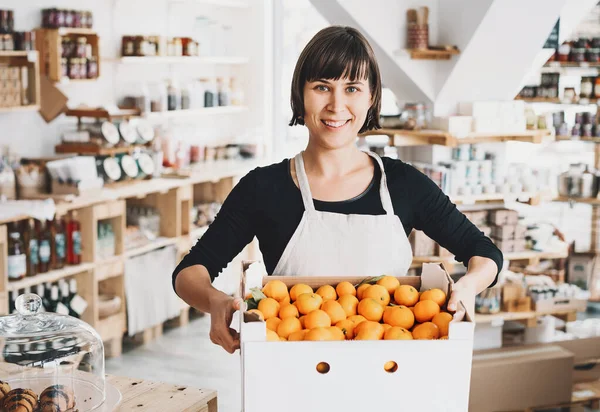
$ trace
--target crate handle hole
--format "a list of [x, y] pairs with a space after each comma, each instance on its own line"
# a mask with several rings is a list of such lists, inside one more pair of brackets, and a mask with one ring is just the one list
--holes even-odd
[[327, 374], [330, 370], [330, 365], [326, 362], [321, 362], [317, 364], [316, 369], [319, 373], [323, 374]]
[[398, 364], [394, 361], [387, 361], [384, 366], [384, 370], [389, 373], [395, 373], [398, 369]]

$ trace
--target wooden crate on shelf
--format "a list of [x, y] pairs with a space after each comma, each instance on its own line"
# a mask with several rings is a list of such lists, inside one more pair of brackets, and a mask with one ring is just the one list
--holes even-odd
[[[6, 67], [19, 69], [11, 71], [10, 76], [13, 79], [2, 79], [0, 75], [0, 112], [34, 110], [38, 110], [41, 102], [40, 91], [39, 62], [39, 56], [37, 51], [16, 51], [12, 52], [0, 51], [0, 68]], [[5, 96], [10, 93], [12, 104], [5, 104]]]
[[[95, 301], [97, 304], [94, 314], [93, 325], [100, 335], [105, 345], [105, 357], [116, 357], [121, 355], [122, 351], [122, 341], [126, 328], [125, 280], [124, 279], [123, 261], [120, 259], [120, 264], [115, 262], [110, 262], [96, 265], [95, 276], [96, 285], [95, 294]], [[101, 318], [98, 308], [100, 299], [100, 295], [107, 295], [119, 297], [121, 301], [119, 311], [107, 317]]]
[[[89, 29], [60, 28], [58, 29], [36, 29], [36, 47], [40, 54], [40, 66], [41, 74], [47, 76], [51, 81], [58, 82], [64, 81], [61, 67], [62, 49], [62, 38], [67, 37], [71, 38], [76, 42], [77, 37], [85, 37], [87, 41], [92, 47], [92, 56], [95, 58], [98, 65], [98, 76], [100, 76], [101, 70], [99, 44], [99, 37], [97, 33]], [[95, 79], [70, 79], [66, 78], [70, 81], [75, 81], [82, 80], [87, 81]]]
[[125, 200], [116, 200], [97, 204], [84, 208], [79, 211], [79, 219], [81, 224], [82, 242], [82, 261], [87, 262], [96, 262], [99, 260], [97, 256], [98, 248], [98, 222], [102, 220], [109, 220], [112, 226], [115, 237], [115, 254], [118, 256], [123, 255], [124, 251], [125, 217]]

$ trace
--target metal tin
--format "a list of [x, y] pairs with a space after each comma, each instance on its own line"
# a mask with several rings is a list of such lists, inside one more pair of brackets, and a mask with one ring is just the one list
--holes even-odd
[[119, 161], [122, 171], [124, 172], [125, 176], [133, 179], [137, 178], [139, 174], [139, 170], [138, 165], [131, 155], [127, 155], [129, 154], [125, 154], [120, 157]]
[[137, 140], [137, 133], [135, 128], [128, 120], [124, 120], [119, 123], [118, 127], [120, 135], [125, 142], [129, 144], [134, 144]]

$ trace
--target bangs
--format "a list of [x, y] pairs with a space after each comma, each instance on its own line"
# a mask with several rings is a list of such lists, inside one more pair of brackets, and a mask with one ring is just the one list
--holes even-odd
[[347, 35], [340, 38], [334, 38], [324, 44], [320, 45], [321, 52], [317, 54], [317, 57], [308, 61], [304, 68], [305, 72], [302, 77], [310, 82], [320, 79], [335, 80], [342, 78], [347, 78], [351, 81], [364, 80], [370, 78], [369, 61], [369, 56], [363, 45], [352, 36]]

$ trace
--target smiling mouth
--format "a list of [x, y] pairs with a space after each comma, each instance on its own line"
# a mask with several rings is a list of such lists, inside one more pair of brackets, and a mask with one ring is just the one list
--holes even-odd
[[349, 118], [348, 120], [336, 121], [321, 120], [322, 123], [326, 126], [330, 128], [339, 128], [345, 126], [350, 120]]

